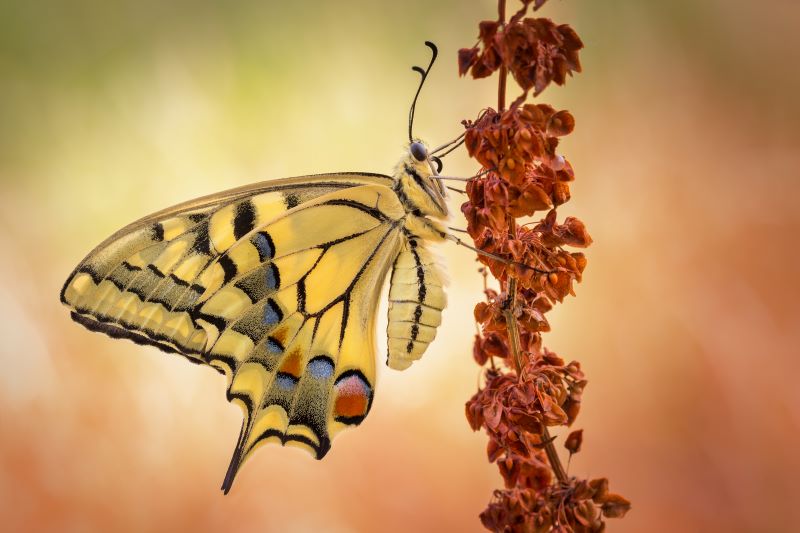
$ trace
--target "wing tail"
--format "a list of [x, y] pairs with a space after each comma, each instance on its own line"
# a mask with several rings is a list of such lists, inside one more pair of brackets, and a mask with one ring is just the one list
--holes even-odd
[[331, 438], [328, 431], [329, 407], [333, 381], [334, 363], [332, 359], [321, 356], [313, 358], [305, 365], [305, 369], [296, 368], [299, 361], [291, 361], [296, 358], [289, 354], [279, 369], [269, 369], [259, 362], [247, 362], [241, 365], [234, 376], [228, 392], [229, 401], [240, 405], [243, 409], [244, 419], [240, 434], [221, 488], [225, 494], [229, 492], [239, 468], [262, 443], [273, 442], [283, 445], [296, 445], [308, 451], [317, 459], [322, 459], [330, 449]]
[[246, 418], [241, 428], [236, 448], [234, 450], [230, 463], [223, 481], [221, 488], [224, 494], [228, 494], [232, 486], [235, 477], [242, 463], [244, 444], [246, 437], [246, 426], [248, 422]]

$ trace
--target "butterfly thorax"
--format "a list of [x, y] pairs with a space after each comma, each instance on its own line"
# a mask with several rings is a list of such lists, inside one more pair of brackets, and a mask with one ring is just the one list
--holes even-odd
[[439, 222], [430, 218], [445, 220], [448, 216], [448, 211], [444, 196], [444, 190], [434, 176], [432, 169], [428, 161], [419, 161], [410, 154], [399, 162], [395, 169], [394, 174], [395, 183], [394, 190], [404, 207], [407, 213], [404, 223], [405, 229], [415, 236], [426, 240], [439, 241], [443, 240], [446, 233], [444, 226]]

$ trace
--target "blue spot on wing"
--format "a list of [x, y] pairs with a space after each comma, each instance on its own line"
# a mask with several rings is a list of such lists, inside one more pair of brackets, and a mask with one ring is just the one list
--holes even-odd
[[268, 337], [265, 343], [266, 350], [272, 354], [281, 354], [285, 348], [277, 340], [272, 337]]
[[327, 356], [321, 356], [313, 358], [308, 364], [307, 369], [313, 378], [324, 380], [327, 379], [333, 375], [334, 367], [333, 362]]
[[265, 280], [266, 288], [269, 290], [273, 290], [277, 289], [280, 284], [279, 272], [277, 268], [274, 264], [270, 264], [266, 269]]
[[281, 322], [283, 318], [283, 313], [275, 302], [270, 298], [265, 302], [264, 308], [263, 321], [265, 325], [275, 325]]
[[292, 376], [285, 373], [279, 372], [276, 376], [276, 385], [281, 389], [287, 391], [293, 389], [296, 385], [298, 380]]
[[265, 232], [258, 232], [252, 237], [252, 242], [258, 251], [261, 261], [273, 258], [275, 254], [275, 247], [270, 235]]

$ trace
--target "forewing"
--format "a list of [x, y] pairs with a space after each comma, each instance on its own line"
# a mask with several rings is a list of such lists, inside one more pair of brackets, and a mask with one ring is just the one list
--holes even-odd
[[263, 182], [196, 199], [153, 214], [127, 226], [104, 241], [79, 264], [66, 281], [61, 293], [61, 301], [74, 310], [71, 317], [88, 328], [119, 338], [128, 338], [138, 343], [153, 345], [165, 351], [179, 353], [198, 363], [207, 339], [203, 330], [194, 323], [188, 314], [204, 289], [196, 283], [199, 273], [215, 262], [225, 250], [255, 227], [262, 225], [296, 207], [326, 194], [369, 183], [390, 184], [392, 179], [380, 174], [353, 174], [320, 175]]

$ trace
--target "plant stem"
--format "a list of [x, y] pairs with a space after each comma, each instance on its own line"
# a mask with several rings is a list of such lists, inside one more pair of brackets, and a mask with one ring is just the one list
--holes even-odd
[[[507, 287], [507, 299], [504, 314], [515, 365], [518, 376], [521, 380], [523, 366], [520, 346], [521, 342], [518, 326], [514, 313], [516, 305], [517, 279], [510, 275]], [[567, 482], [568, 478], [551, 438], [547, 427], [543, 426], [541, 438], [550, 464], [559, 482], [563, 483]], [[498, 95], [498, 111], [502, 112], [505, 108], [507, 69], [504, 65], [499, 70]], [[498, 7], [499, 21], [502, 26], [505, 22], [506, 0], [498, 0]], [[509, 234], [513, 239], [516, 235], [516, 220], [512, 218], [509, 222]]]
[[568, 479], [568, 477], [555, 448], [547, 427], [544, 426], [542, 437], [546, 443], [545, 446], [545, 450], [549, 461], [554, 471], [559, 482], [566, 483]]
[[[521, 343], [518, 325], [514, 313], [516, 304], [517, 282], [516, 278], [509, 276], [507, 288], [507, 295], [506, 308], [504, 312], [511, 348], [517, 372], [518, 378], [521, 379], [523, 366], [522, 361], [522, 356], [520, 347]], [[567, 482], [568, 477], [556, 450], [548, 430], [547, 426], [543, 426], [541, 439], [550, 464], [559, 482], [563, 483]], [[511, 238], [516, 238], [516, 220], [512, 218], [509, 222], [509, 234]]]
[[498, 110], [501, 112], [505, 110], [505, 98], [506, 88], [507, 68], [504, 66], [500, 68], [499, 73], [500, 80], [498, 90]]
[[[508, 286], [508, 294], [507, 307], [504, 311], [512, 351], [518, 377], [521, 378], [522, 370], [522, 365], [520, 349], [520, 337], [517, 323], [513, 313], [516, 297], [516, 279], [510, 276]], [[543, 429], [541, 437], [548, 460], [559, 482], [564, 483], [569, 479], [559, 457], [552, 440], [547, 427], [543, 425]]]
[[504, 314], [509, 335], [510, 342], [518, 377], [521, 377], [523, 367], [521, 359], [520, 338], [516, 319], [514, 315], [514, 311], [516, 304], [516, 289], [517, 279], [510, 277], [507, 289], [507, 296], [506, 307]]
[[[507, 77], [507, 69], [504, 64], [499, 70], [498, 99], [498, 111], [501, 112], [505, 109], [506, 83]], [[498, 5], [499, 21], [502, 26], [505, 22], [506, 0], [498, 0]]]

